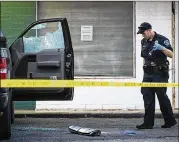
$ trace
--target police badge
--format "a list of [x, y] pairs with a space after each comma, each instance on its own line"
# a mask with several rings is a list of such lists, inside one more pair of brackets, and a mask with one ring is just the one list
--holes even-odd
[[165, 40], [164, 43], [166, 46], [169, 46], [170, 44], [169, 40]]

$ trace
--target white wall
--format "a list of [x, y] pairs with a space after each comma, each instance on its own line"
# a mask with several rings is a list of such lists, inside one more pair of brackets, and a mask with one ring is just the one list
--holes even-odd
[[[36, 110], [43, 109], [99, 109], [143, 109], [143, 100], [142, 96], [140, 92], [140, 87], [110, 87], [112, 88], [106, 87], [91, 87], [93, 88], [88, 87], [82, 88], [84, 87], [78, 88], [80, 87], [76, 88], [75, 89], [74, 100], [72, 101], [66, 101], [42, 102], [38, 101], [37, 103]], [[140, 24], [141, 22], [145, 21], [149, 22], [153, 25], [153, 29], [157, 31], [157, 32], [166, 36], [171, 40], [171, 2], [136, 2], [136, 18], [135, 22], [136, 26], [136, 31], [137, 33], [137, 28]], [[142, 37], [138, 34], [136, 37], [136, 59], [135, 57], [136, 63], [136, 78], [130, 79], [99, 79], [98, 80], [103, 81], [131, 81], [142, 82], [143, 72], [142, 68], [143, 62], [142, 58], [140, 56], [140, 50], [141, 48], [140, 41]], [[168, 95], [171, 100], [172, 92], [171, 87], [169, 90], [168, 88]], [[155, 107], [159, 108], [158, 102]], [[92, 80], [96, 80], [98, 79], [91, 79]]]
[[[160, 34], [161, 34], [169, 38], [170, 42], [172, 38], [172, 27], [171, 23], [172, 19], [171, 6], [171, 2], [167, 2], [167, 1], [165, 2], [137, 2], [136, 7], [136, 24], [138, 25], [142, 22], [144, 21], [149, 22], [153, 25], [153, 30]], [[172, 102], [172, 88], [168, 88], [167, 94], [169, 97]], [[170, 77], [169, 82], [172, 82], [172, 73], [170, 69]], [[156, 107], [159, 108], [159, 104], [158, 103], [157, 96], [156, 98]], [[137, 40], [136, 42], [140, 44], [139, 42], [140, 36], [137, 36], [136, 40]], [[141, 48], [140, 47], [137, 43], [137, 48]], [[170, 63], [172, 63], [171, 59], [169, 59]]]
[[[178, 59], [178, 54], [179, 50], [178, 52], [179, 38], [179, 33], [178, 35], [179, 31], [179, 24], [178, 26], [179, 22], [179, 12], [178, 14], [179, 7], [179, 3], [177, 2], [176, 1], [176, 5], [175, 16], [176, 14], [175, 19], [175, 80], [178, 84], [178, 63], [179, 57]], [[176, 94], [175, 103], [175, 108], [179, 108], [178, 99], [179, 101], [179, 96], [178, 87], [176, 87], [175, 90], [175, 96]]]

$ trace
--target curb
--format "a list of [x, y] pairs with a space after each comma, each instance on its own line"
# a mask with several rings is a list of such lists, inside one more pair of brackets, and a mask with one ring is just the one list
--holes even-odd
[[[15, 118], [24, 118], [28, 117], [39, 118], [91, 118], [89, 117], [96, 118], [142, 118], [144, 117], [144, 113], [132, 113], [134, 112], [128, 113], [123, 112], [117, 113], [104, 113], [102, 112], [98, 113], [84, 112], [80, 113], [74, 112], [66, 112], [68, 113], [62, 112], [39, 112], [31, 113], [27, 113], [23, 112], [25, 113], [15, 113]], [[155, 118], [163, 118], [162, 114], [160, 113], [155, 113]], [[174, 113], [174, 116], [175, 118], [179, 118], [179, 113]]]

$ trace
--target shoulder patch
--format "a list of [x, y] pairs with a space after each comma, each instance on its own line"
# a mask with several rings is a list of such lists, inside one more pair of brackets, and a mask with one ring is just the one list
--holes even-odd
[[170, 41], [169, 40], [165, 40], [164, 43], [167, 47], [168, 46], [170, 45]]

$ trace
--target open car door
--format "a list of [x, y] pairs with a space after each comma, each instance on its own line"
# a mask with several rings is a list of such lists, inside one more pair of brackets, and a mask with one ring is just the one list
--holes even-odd
[[[45, 19], [36, 21], [27, 27], [22, 33], [14, 42], [10, 47], [10, 51], [11, 55], [12, 63], [11, 79], [39, 79], [72, 80], [74, 79], [74, 57], [71, 39], [68, 23], [66, 18], [55, 18], [51, 19]], [[16, 101], [43, 100], [73, 100], [74, 88], [65, 88], [62, 87], [58, 88], [12, 88], [12, 99]]]

